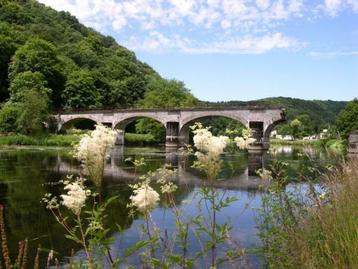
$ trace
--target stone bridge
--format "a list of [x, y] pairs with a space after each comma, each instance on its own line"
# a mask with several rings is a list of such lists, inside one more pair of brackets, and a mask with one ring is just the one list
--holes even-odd
[[127, 125], [136, 120], [142, 118], [147, 118], [152, 119], [162, 124], [166, 129], [166, 146], [175, 146], [189, 142], [190, 126], [199, 120], [210, 117], [226, 117], [240, 122], [245, 126], [252, 129], [257, 142], [250, 146], [250, 150], [256, 150], [267, 149], [269, 146], [269, 137], [270, 133], [276, 125], [285, 120], [285, 111], [281, 108], [254, 106], [245, 106], [241, 107], [221, 108], [202, 108], [180, 109], [133, 109], [111, 110], [97, 110], [60, 112], [55, 115], [57, 122], [58, 131], [62, 130], [76, 122], [83, 120], [91, 120], [98, 124], [103, 124], [119, 130], [118, 135], [117, 144], [124, 144], [124, 132]]

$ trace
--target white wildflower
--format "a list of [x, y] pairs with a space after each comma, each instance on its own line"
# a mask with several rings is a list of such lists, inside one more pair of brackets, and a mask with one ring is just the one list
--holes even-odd
[[168, 182], [168, 183], [161, 185], [160, 190], [161, 188], [161, 192], [164, 193], [162, 194], [167, 193], [167, 194], [175, 192], [177, 190], [177, 186], [172, 182]]
[[193, 167], [197, 168], [201, 170], [205, 171], [209, 179], [214, 179], [219, 173], [221, 169], [222, 162], [219, 157], [223, 153], [226, 146], [230, 139], [226, 136], [213, 136], [209, 129], [210, 128], [205, 128], [200, 124], [196, 124], [191, 128], [193, 129], [194, 137], [193, 139], [195, 148], [198, 150], [194, 155], [198, 158], [198, 162], [194, 162]]
[[209, 130], [209, 128], [200, 128], [198, 129], [194, 129], [193, 131], [194, 135], [193, 142], [194, 140], [194, 145], [200, 152], [205, 153], [216, 156], [218, 156], [223, 153], [224, 150], [226, 146], [230, 139], [226, 136], [221, 136], [217, 137], [212, 135], [212, 134]]
[[260, 179], [267, 180], [272, 180], [273, 178], [272, 173], [271, 171], [264, 168], [260, 169], [255, 172], [262, 178]]
[[248, 146], [256, 141], [256, 139], [252, 137], [252, 130], [248, 128], [249, 129], [244, 129], [242, 132], [242, 137], [235, 137], [234, 140], [237, 146], [241, 149], [246, 149]]
[[97, 125], [95, 130], [88, 134], [84, 136], [76, 146], [74, 155], [82, 164], [85, 169], [85, 171], [98, 186], [102, 180], [105, 160], [109, 157], [108, 153], [110, 148], [114, 146], [117, 134], [117, 132], [109, 128], [102, 125]]
[[139, 184], [131, 185], [130, 186], [133, 190], [134, 195], [130, 196], [131, 204], [127, 205], [130, 207], [135, 207], [139, 210], [138, 211], [144, 214], [148, 214], [152, 209], [154, 209], [157, 204], [159, 200], [159, 194], [153, 189], [149, 186], [149, 181], [146, 181]]
[[76, 181], [67, 184], [63, 189], [67, 191], [67, 194], [63, 195], [61, 195], [62, 201], [63, 199], [62, 204], [73, 212], [74, 214], [79, 215], [81, 211], [81, 209], [85, 204], [87, 197], [91, 194], [89, 190], [86, 190], [83, 184], [83, 179], [77, 177]]

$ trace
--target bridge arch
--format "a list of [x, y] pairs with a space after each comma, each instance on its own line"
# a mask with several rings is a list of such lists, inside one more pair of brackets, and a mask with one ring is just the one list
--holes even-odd
[[286, 119], [282, 119], [275, 121], [269, 125], [267, 127], [263, 135], [264, 141], [267, 142], [269, 141], [271, 132], [273, 131], [276, 126], [286, 121], [284, 120]]
[[242, 118], [238, 116], [226, 115], [227, 114], [217, 113], [208, 113], [208, 115], [193, 116], [188, 118], [184, 121], [181, 124], [179, 131], [179, 139], [181, 143], [183, 143], [188, 144], [190, 139], [189, 140], [190, 132], [190, 126], [194, 125], [197, 122], [205, 119], [216, 118], [224, 118], [228, 119], [233, 120], [244, 125], [246, 127], [248, 126], [248, 122]]
[[92, 123], [93, 126], [97, 124], [99, 124], [99, 122], [97, 122], [97, 120], [91, 117], [76, 117], [74, 118], [68, 119], [62, 122], [63, 123], [59, 125], [59, 131], [64, 131], [69, 128], [73, 126], [75, 126], [84, 122]]
[[[143, 119], [147, 119], [157, 123], [162, 126], [164, 134], [166, 129], [167, 128], [166, 123], [156, 117], [152, 117], [147, 115], [134, 115], [136, 116], [132, 116], [119, 120], [113, 124], [113, 129], [118, 130], [119, 130], [118, 133], [116, 143], [118, 145], [124, 145], [125, 143], [125, 136], [126, 128], [129, 124], [133, 123], [138, 120]], [[159, 133], [158, 137], [154, 137], [159, 139], [161, 137], [160, 132]]]
[[165, 129], [166, 125], [166, 124], [165, 120], [164, 122], [160, 119], [159, 118], [146, 115], [135, 115], [137, 116], [133, 116], [126, 118], [122, 119], [118, 121], [113, 124], [113, 129], [119, 129], [123, 131], [125, 131], [126, 126], [131, 123], [137, 120], [142, 119], [150, 119], [163, 125]]

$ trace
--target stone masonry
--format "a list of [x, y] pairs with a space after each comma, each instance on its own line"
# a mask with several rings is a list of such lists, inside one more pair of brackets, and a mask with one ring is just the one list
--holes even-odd
[[163, 124], [166, 129], [166, 146], [175, 146], [189, 142], [189, 127], [197, 121], [204, 118], [210, 117], [221, 116], [236, 120], [242, 123], [247, 127], [253, 129], [257, 142], [250, 149], [255, 150], [267, 149], [269, 145], [269, 137], [270, 133], [276, 125], [285, 120], [285, 112], [282, 108], [251, 106], [242, 106], [244, 107], [222, 108], [204, 108], [182, 109], [138, 109], [106, 110], [78, 111], [59, 112], [55, 116], [57, 121], [58, 132], [69, 126], [73, 123], [84, 119], [91, 120], [99, 124], [103, 124], [109, 126], [114, 129], [120, 130], [118, 136], [118, 144], [123, 144], [124, 132], [125, 128], [129, 123], [141, 118], [149, 118], [157, 121]]

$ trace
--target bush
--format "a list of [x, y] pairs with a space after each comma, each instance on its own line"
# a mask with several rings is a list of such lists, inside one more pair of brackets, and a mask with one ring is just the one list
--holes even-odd
[[19, 108], [10, 103], [7, 103], [1, 108], [0, 113], [0, 133], [15, 132], [17, 129], [17, 124], [16, 122], [20, 114]]

